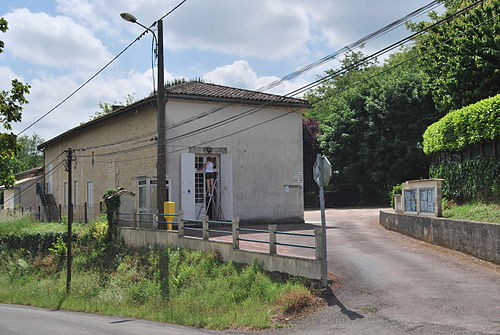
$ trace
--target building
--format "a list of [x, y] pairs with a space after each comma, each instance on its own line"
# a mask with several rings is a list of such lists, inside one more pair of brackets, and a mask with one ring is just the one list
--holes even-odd
[[3, 209], [25, 211], [38, 211], [38, 206], [41, 205], [40, 200], [37, 196], [37, 184], [43, 181], [44, 168], [41, 166], [17, 174], [14, 176], [16, 180], [14, 186], [8, 189], [3, 186], [0, 186], [0, 191], [4, 189], [3, 205]]
[[[310, 106], [304, 100], [199, 82], [190, 82], [167, 88], [166, 121], [167, 173], [167, 196], [169, 201], [175, 201], [177, 209], [183, 209], [186, 219], [197, 219], [209, 208], [209, 214], [218, 219], [230, 219], [235, 216], [250, 222], [303, 221], [302, 112]], [[44, 150], [46, 174], [45, 180], [47, 193], [51, 194], [65, 211], [68, 197], [67, 172], [62, 168], [66, 149], [74, 149], [73, 176], [73, 201], [76, 218], [81, 220], [83, 209], [90, 218], [98, 214], [102, 196], [107, 189], [122, 187], [135, 193], [135, 197], [123, 196], [121, 212], [155, 213], [156, 209], [156, 131], [157, 127], [156, 98], [152, 96], [115, 110], [111, 113], [70, 130], [40, 145], [39, 149]], [[207, 204], [204, 172], [197, 170], [210, 157], [216, 162], [216, 192], [211, 203]]]

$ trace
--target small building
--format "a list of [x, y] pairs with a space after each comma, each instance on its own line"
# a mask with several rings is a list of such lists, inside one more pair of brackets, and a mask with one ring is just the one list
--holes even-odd
[[31, 211], [36, 211], [40, 203], [37, 194], [37, 187], [40, 187], [39, 183], [43, 182], [44, 168], [45, 167], [41, 166], [14, 175], [16, 181], [12, 188], [7, 188], [4, 186], [0, 186], [0, 191], [4, 190], [3, 202], [3, 209], [8, 210]]
[[[214, 218], [228, 220], [236, 216], [246, 222], [303, 222], [302, 112], [310, 106], [305, 100], [199, 82], [190, 82], [167, 88], [166, 119], [166, 176], [167, 200], [175, 202], [177, 210], [182, 209], [186, 219], [198, 219], [206, 213]], [[62, 208], [63, 212], [67, 211], [68, 190], [67, 173], [63, 167], [66, 158], [65, 151], [71, 147], [74, 156], [72, 190], [75, 218], [81, 221], [84, 211], [89, 218], [99, 214], [101, 197], [107, 189], [122, 187], [135, 193], [135, 197], [123, 196], [120, 212], [156, 213], [156, 191], [158, 186], [156, 178], [157, 130], [156, 96], [151, 96], [124, 107], [118, 108], [111, 113], [81, 125], [41, 144], [38, 148], [44, 151], [46, 174], [45, 178], [46, 190]], [[204, 170], [198, 170], [209, 158], [215, 163], [215, 191], [211, 200], [207, 202]]]

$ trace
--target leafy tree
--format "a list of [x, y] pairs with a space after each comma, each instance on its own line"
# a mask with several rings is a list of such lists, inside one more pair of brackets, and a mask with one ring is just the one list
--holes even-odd
[[36, 134], [31, 135], [33, 136], [22, 136], [16, 139], [19, 147], [17, 152], [11, 163], [13, 167], [13, 173], [15, 174], [21, 172], [43, 165], [44, 161], [43, 154], [37, 148], [40, 144], [44, 142], [43, 138]]
[[[424, 82], [426, 88], [431, 92], [436, 106], [443, 114], [483, 99], [496, 95], [500, 90], [500, 27], [498, 23], [498, 17], [499, 0], [484, 0], [483, 3], [473, 8], [445, 23], [438, 25], [417, 39], [416, 44], [418, 51], [424, 53], [420, 58], [420, 66], [426, 75]], [[432, 22], [424, 22], [410, 25], [411, 29], [418, 30], [471, 4], [472, 0], [445, 0], [446, 12], [441, 16], [435, 14], [431, 16]]]
[[305, 119], [303, 121], [303, 156], [304, 178], [304, 192], [312, 191], [316, 191], [317, 187], [313, 178], [312, 170], [316, 159], [316, 155], [321, 152], [320, 144], [319, 140], [320, 132], [320, 126], [319, 121], [313, 118]]
[[[423, 87], [424, 74], [410, 62], [400, 66], [372, 79], [367, 78], [399, 63], [415, 54], [412, 49], [393, 54], [384, 65], [368, 64], [334, 79], [323, 85], [308, 97], [314, 105], [311, 115], [319, 118], [322, 124], [321, 146], [329, 158], [333, 169], [339, 171], [339, 175], [336, 179], [339, 184], [349, 184], [359, 191], [359, 197], [366, 202], [384, 198], [388, 190], [394, 185], [408, 179], [427, 176], [428, 159], [423, 153], [421, 145], [421, 136], [427, 126], [439, 118], [430, 95], [424, 92]], [[348, 66], [363, 56], [360, 52], [345, 58], [342, 65]]]
[[[0, 90], [0, 124], [8, 132], [0, 132], [0, 185], [12, 186], [15, 180], [13, 176], [14, 170], [11, 164], [12, 160], [19, 148], [16, 139], [16, 135], [12, 133], [12, 122], [21, 122], [21, 116], [22, 106], [28, 102], [24, 95], [29, 94], [30, 86], [22, 83], [16, 79], [11, 80], [11, 86], [10, 90]], [[7, 20], [0, 18], [0, 31], [6, 32], [8, 28]], [[4, 43], [0, 40], [0, 53], [3, 52]]]
[[101, 101], [98, 105], [101, 110], [96, 112], [96, 113], [89, 118], [89, 121], [99, 118], [103, 116], [111, 113], [114, 111], [113, 106], [127, 106], [134, 103], [135, 102], [135, 98], [133, 93], [131, 94], [129, 93], [124, 97], [125, 101], [123, 102], [120, 101], [113, 104], [102, 102]]

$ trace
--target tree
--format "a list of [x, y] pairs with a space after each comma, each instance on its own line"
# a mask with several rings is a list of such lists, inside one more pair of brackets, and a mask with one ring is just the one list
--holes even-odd
[[[419, 37], [416, 44], [418, 51], [423, 53], [421, 57], [419, 66], [426, 75], [424, 82], [425, 87], [432, 95], [436, 106], [443, 114], [497, 94], [500, 90], [500, 27], [498, 23], [498, 0], [485, 0], [483, 3], [457, 16], [450, 21], [436, 26], [427, 33]], [[424, 22], [410, 25], [410, 28], [416, 31], [471, 4], [471, 0], [445, 0], [446, 11], [441, 17], [435, 14], [431, 16], [432, 22]]]
[[[359, 192], [358, 199], [369, 202], [384, 198], [391, 186], [405, 180], [426, 176], [429, 163], [428, 159], [423, 153], [421, 145], [421, 136], [427, 126], [439, 118], [430, 95], [424, 92], [422, 83], [424, 75], [412, 62], [393, 68], [387, 72], [372, 79], [367, 78], [406, 60], [415, 53], [412, 49], [393, 54], [384, 65], [368, 64], [329, 81], [308, 97], [310, 102], [314, 104], [311, 114], [319, 119], [322, 124], [321, 146], [332, 164], [332, 169], [340, 172], [336, 183], [351, 185], [351, 189]], [[349, 55], [342, 63], [345, 68], [363, 56], [359, 53]]]
[[[30, 85], [22, 83], [16, 79], [11, 80], [11, 86], [10, 90], [4, 90], [0, 91], [0, 123], [7, 132], [0, 132], [0, 184], [8, 187], [13, 185], [14, 181], [13, 172], [12, 159], [16, 154], [19, 148], [16, 139], [16, 135], [12, 133], [12, 123], [21, 121], [22, 106], [28, 102], [24, 95], [29, 94]], [[0, 18], [0, 31], [6, 32], [8, 28], [7, 20]], [[4, 44], [0, 39], [0, 53], [3, 52]]]
[[317, 186], [313, 178], [312, 170], [316, 159], [316, 155], [321, 152], [320, 144], [319, 140], [320, 132], [320, 126], [319, 121], [313, 118], [305, 118], [302, 123], [303, 129], [303, 159], [304, 181], [304, 192], [317, 191]]
[[17, 138], [18, 146], [19, 147], [17, 152], [11, 163], [13, 167], [13, 173], [15, 174], [21, 172], [43, 165], [44, 161], [44, 157], [42, 152], [37, 149], [38, 145], [44, 142], [43, 138], [36, 134], [31, 135], [33, 136], [22, 136]]
[[96, 119], [108, 114], [112, 113], [114, 110], [113, 106], [127, 106], [135, 102], [135, 98], [133, 93], [129, 93], [124, 97], [125, 101], [125, 102], [118, 101], [113, 104], [102, 102], [101, 101], [98, 105], [101, 110], [96, 112], [96, 113], [89, 118], [89, 121]]

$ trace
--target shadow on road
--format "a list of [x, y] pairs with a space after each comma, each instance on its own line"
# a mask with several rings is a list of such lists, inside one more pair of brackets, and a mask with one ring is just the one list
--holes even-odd
[[123, 319], [125, 320], [120, 320], [108, 322], [111, 324], [116, 324], [130, 322], [135, 321], [132, 319]]
[[64, 295], [60, 297], [58, 303], [57, 307], [51, 310], [52, 311], [59, 311], [62, 305], [66, 299], [68, 295], [66, 294], [64, 294]]
[[331, 289], [331, 288], [328, 287], [321, 295], [321, 297], [325, 299], [327, 302], [328, 306], [338, 306], [343, 314], [345, 314], [351, 320], [359, 319], [364, 318], [364, 316], [354, 311], [348, 309], [340, 302]]

